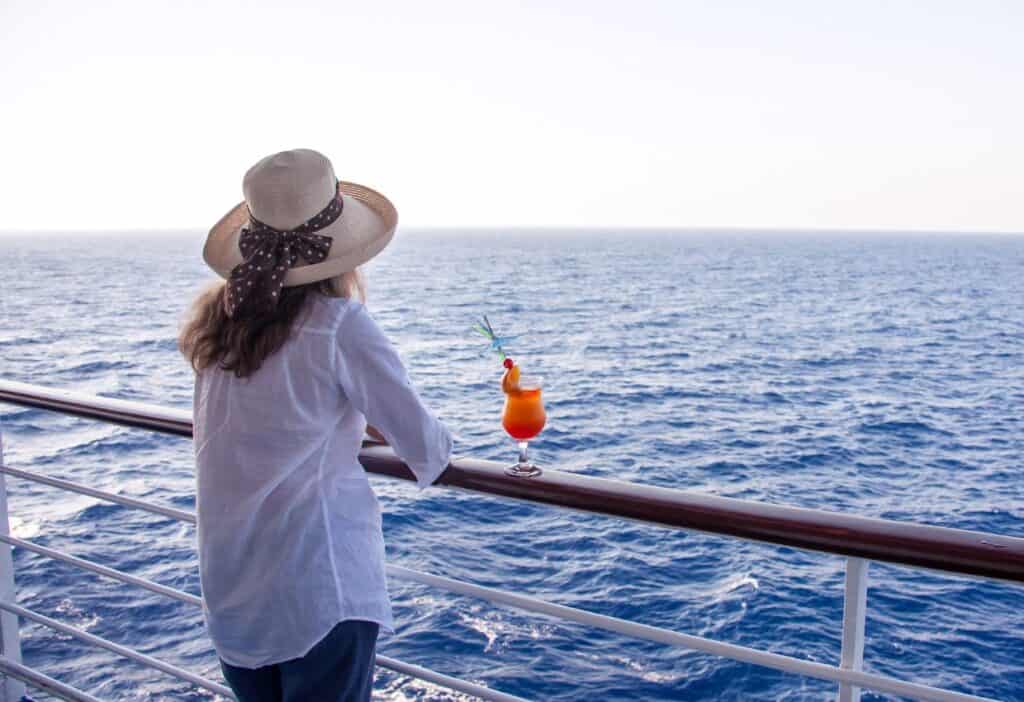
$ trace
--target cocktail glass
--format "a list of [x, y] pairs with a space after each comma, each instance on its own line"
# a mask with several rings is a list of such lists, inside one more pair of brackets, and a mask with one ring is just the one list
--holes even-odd
[[518, 388], [506, 390], [506, 399], [502, 419], [503, 427], [510, 436], [517, 441], [519, 450], [518, 462], [506, 468], [505, 473], [517, 477], [534, 477], [541, 474], [541, 469], [534, 464], [530, 463], [527, 457], [528, 441], [538, 435], [545, 425], [546, 417], [542, 397], [542, 379], [538, 377], [524, 377], [519, 379]]

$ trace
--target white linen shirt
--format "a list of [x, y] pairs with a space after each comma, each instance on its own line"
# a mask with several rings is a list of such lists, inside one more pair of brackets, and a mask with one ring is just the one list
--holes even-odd
[[204, 617], [217, 654], [230, 665], [255, 668], [303, 656], [340, 621], [351, 619], [375, 621], [386, 631], [394, 631], [384, 566], [385, 552], [379, 503], [358, 458], [367, 421], [380, 430], [400, 458], [410, 466], [421, 489], [432, 483], [449, 464], [452, 446], [451, 434], [422, 404], [397, 353], [360, 302], [311, 294], [285, 346], [267, 358], [259, 370], [244, 380], [213, 365], [196, 375], [194, 395], [194, 447], [197, 471], [197, 532]]

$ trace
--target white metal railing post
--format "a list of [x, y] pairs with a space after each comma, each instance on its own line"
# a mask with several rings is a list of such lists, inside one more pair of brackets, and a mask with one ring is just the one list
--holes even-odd
[[[866, 600], [868, 567], [870, 562], [861, 558], [849, 557], [846, 563], [844, 610], [840, 668], [850, 670], [861, 671], [863, 666], [864, 636], [866, 613]], [[860, 702], [861, 688], [849, 683], [839, 683], [838, 702]]]
[[[17, 664], [21, 664], [21, 651], [17, 616], [7, 611], [0, 611], [0, 655]], [[0, 545], [0, 601], [14, 603], [15, 594], [13, 570], [12, 547], [4, 543]], [[25, 684], [16, 678], [0, 673], [0, 702], [18, 702], [25, 696]], [[6, 486], [5, 476], [0, 472], [0, 534], [7, 536], [10, 532], [8, 516]], [[0, 429], [0, 464], [3, 464], [3, 444], [2, 429]]]

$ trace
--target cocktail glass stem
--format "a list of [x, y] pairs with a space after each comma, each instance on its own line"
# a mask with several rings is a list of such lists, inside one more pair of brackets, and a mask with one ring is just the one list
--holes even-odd
[[542, 474], [542, 470], [537, 466], [529, 462], [527, 453], [528, 441], [517, 441], [519, 451], [518, 462], [510, 466], [506, 467], [505, 472], [513, 477], [528, 478], [538, 476]]

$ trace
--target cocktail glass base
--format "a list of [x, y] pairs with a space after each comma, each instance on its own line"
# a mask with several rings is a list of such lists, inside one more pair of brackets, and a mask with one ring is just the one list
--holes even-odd
[[516, 463], [505, 468], [505, 473], [513, 477], [529, 478], [538, 476], [542, 474], [542, 469], [536, 465], [531, 463], [525, 464]]

